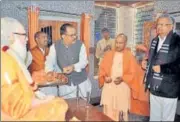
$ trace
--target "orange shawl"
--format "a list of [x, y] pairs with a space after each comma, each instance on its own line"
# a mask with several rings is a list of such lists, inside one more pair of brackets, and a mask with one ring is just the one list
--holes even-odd
[[[123, 81], [127, 83], [131, 90], [131, 94], [132, 98], [130, 99], [134, 99], [137, 100], [141, 102], [145, 102], [146, 103], [145, 106], [147, 108], [143, 108], [147, 110], [146, 115], [148, 115], [149, 105], [149, 93], [145, 92], [144, 90], [144, 86], [143, 82], [144, 72], [141, 68], [139, 64], [137, 62], [135, 58], [132, 54], [130, 50], [126, 49], [123, 52], [123, 76], [122, 74]], [[113, 56], [114, 58], [115, 51], [113, 50], [114, 51], [110, 51], [105, 54], [103, 59], [100, 65], [99, 70], [98, 81], [99, 79], [99, 87], [101, 88], [103, 85], [105, 81], [105, 77], [108, 76], [110, 77], [111, 75], [111, 69], [113, 61]], [[131, 107], [134, 111], [132, 104], [133, 106], [133, 101], [131, 101]], [[137, 102], [136, 100], [135, 102]], [[143, 105], [142, 107], [144, 107]], [[136, 109], [138, 109], [137, 107]]]
[[49, 52], [49, 48], [46, 48], [45, 51], [45, 56], [37, 45], [35, 48], [34, 46], [34, 48], [30, 50], [33, 58], [32, 62], [30, 66], [30, 72], [33, 73], [35, 71], [39, 71], [44, 69], [45, 67], [46, 56], [47, 56]]

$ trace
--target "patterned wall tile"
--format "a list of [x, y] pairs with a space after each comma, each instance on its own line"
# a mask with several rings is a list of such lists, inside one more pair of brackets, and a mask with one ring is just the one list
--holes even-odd
[[160, 0], [159, 1], [155, 1], [155, 10], [158, 11], [164, 11], [173, 12], [180, 11], [180, 1], [176, 0], [178, 1], [168, 0], [170, 1]]

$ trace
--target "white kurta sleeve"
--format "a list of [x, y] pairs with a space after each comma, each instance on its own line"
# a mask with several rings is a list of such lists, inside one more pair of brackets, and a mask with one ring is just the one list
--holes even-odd
[[81, 72], [81, 70], [85, 68], [87, 66], [88, 62], [86, 49], [84, 44], [82, 44], [80, 51], [79, 58], [79, 62], [75, 64], [74, 65], [74, 70], [77, 72]]
[[57, 72], [61, 72], [60, 68], [58, 67], [57, 62], [56, 53], [54, 44], [52, 45], [51, 46], [49, 52], [50, 53], [46, 56], [45, 67], [45, 72], [56, 71]]

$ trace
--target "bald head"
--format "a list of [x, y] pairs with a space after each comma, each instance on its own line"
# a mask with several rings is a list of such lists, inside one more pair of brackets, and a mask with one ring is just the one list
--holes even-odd
[[24, 28], [20, 22], [13, 18], [7, 17], [3, 17], [5, 18], [1, 18], [1, 44], [4, 45], [12, 45], [10, 44], [15, 43], [13, 42], [17, 40], [21, 41], [22, 44], [25, 44], [27, 40], [25, 37], [25, 33], [26, 33]]
[[127, 36], [125, 34], [121, 33], [119, 34], [118, 34], [115, 40], [115, 47], [116, 51], [120, 52], [124, 50], [126, 46], [127, 40]]

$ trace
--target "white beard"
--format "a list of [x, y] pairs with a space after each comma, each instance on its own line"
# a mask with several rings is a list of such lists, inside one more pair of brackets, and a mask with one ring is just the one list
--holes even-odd
[[12, 49], [16, 52], [19, 57], [20, 55], [20, 57], [23, 61], [24, 62], [26, 58], [27, 54], [27, 50], [25, 45], [24, 47], [18, 40], [15, 40], [13, 44], [11, 46]]

